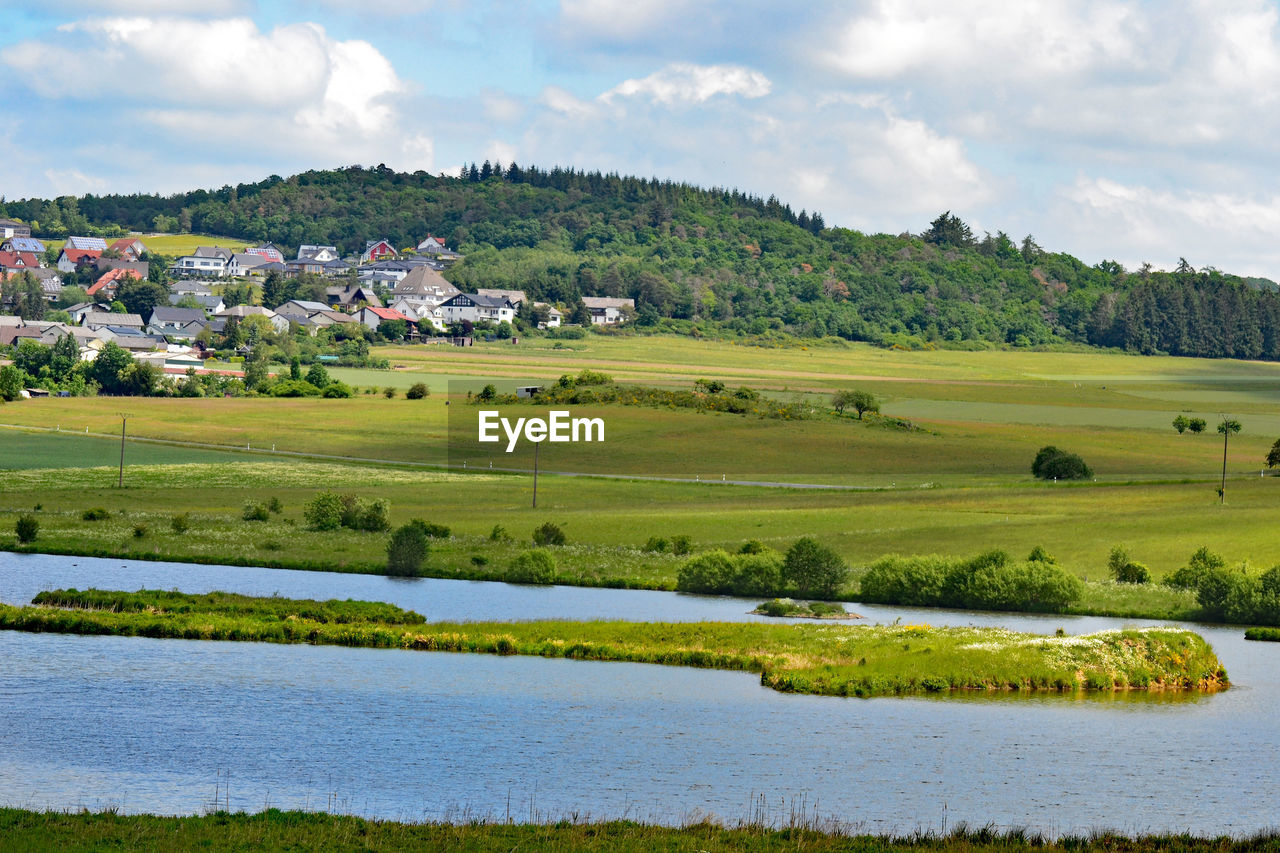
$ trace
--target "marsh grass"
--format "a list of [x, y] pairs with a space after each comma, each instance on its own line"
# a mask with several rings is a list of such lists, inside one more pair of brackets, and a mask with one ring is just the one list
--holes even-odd
[[[516, 622], [401, 624], [386, 621], [390, 605], [324, 602], [323, 607], [375, 608], [377, 620], [319, 621], [306, 616], [318, 603], [218, 594], [195, 596], [149, 591], [123, 593], [65, 591], [43, 592], [29, 608], [0, 605], [0, 629], [76, 634], [299, 643], [647, 663], [757, 672], [764, 686], [783, 692], [844, 696], [900, 695], [957, 691], [1209, 690], [1227, 686], [1226, 674], [1207, 642], [1190, 631], [1148, 628], [1068, 637], [1046, 637], [991, 628], [935, 628], [925, 625], [900, 626], [792, 625], [741, 623]], [[55, 603], [98, 609], [61, 609]]]
[[1247, 837], [1209, 837], [1188, 835], [1128, 836], [1105, 832], [1052, 838], [1021, 829], [961, 826], [941, 834], [921, 830], [899, 835], [868, 835], [854, 825], [804, 816], [779, 823], [756, 820], [725, 824], [706, 819], [681, 826], [662, 826], [626, 820], [602, 821], [569, 817], [544, 823], [522, 823], [474, 818], [457, 822], [405, 823], [329, 814], [268, 809], [257, 814], [218, 812], [199, 817], [166, 817], [99, 812], [41, 812], [0, 808], [0, 835], [8, 849], [77, 851], [126, 850], [148, 853], [179, 850], [279, 852], [313, 850], [359, 853], [444, 849], [461, 853], [506, 853], [513, 850], [600, 851], [623, 853], [735, 853], [742, 850], [769, 853], [856, 851], [863, 853], [1095, 853], [1258, 853], [1280, 850], [1280, 837], [1274, 831]]
[[256, 597], [224, 592], [190, 594], [173, 591], [141, 590], [133, 593], [98, 589], [62, 589], [38, 593], [33, 600], [34, 605], [58, 608], [110, 611], [118, 613], [183, 614], [203, 613], [270, 621], [293, 618], [333, 624], [374, 623], [405, 625], [421, 624], [426, 621], [421, 615], [387, 603], [336, 599], [323, 601], [275, 597]]

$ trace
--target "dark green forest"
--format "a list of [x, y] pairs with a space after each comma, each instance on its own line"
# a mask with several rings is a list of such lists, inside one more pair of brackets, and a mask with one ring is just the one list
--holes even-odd
[[637, 304], [636, 326], [699, 334], [830, 336], [899, 346], [1036, 346], [1072, 343], [1192, 356], [1280, 359], [1280, 295], [1272, 282], [1193, 268], [1184, 261], [1173, 271], [1127, 270], [1112, 260], [1092, 265], [1001, 232], [979, 236], [948, 210], [914, 234], [867, 234], [826, 225], [821, 215], [732, 190], [611, 174], [484, 164], [452, 177], [357, 166], [174, 195], [104, 195], [0, 202], [0, 215], [30, 222], [38, 237], [131, 230], [209, 233], [294, 248], [301, 243], [332, 244], [353, 255], [369, 240], [385, 238], [404, 248], [433, 233], [467, 256], [446, 275], [464, 291], [484, 286], [524, 289], [535, 299], [572, 306], [580, 296], [631, 296]]

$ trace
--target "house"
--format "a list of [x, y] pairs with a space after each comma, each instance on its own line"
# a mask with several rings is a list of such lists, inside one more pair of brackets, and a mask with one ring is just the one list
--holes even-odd
[[234, 277], [260, 274], [259, 269], [271, 262], [261, 255], [246, 253], [234, 253], [227, 263], [227, 274]]
[[94, 251], [100, 254], [101, 252], [106, 250], [107, 246], [105, 239], [96, 237], [91, 237], [69, 236], [63, 249], [86, 250]]
[[387, 258], [394, 258], [397, 254], [397, 252], [388, 239], [383, 239], [366, 242], [365, 249], [361, 254], [359, 260], [360, 264], [372, 263]]
[[231, 251], [222, 247], [202, 247], [197, 248], [193, 254], [179, 257], [174, 262], [170, 272], [176, 275], [200, 275], [208, 277], [223, 277], [227, 275], [227, 266], [233, 255]]
[[86, 315], [100, 310], [99, 306], [93, 302], [82, 302], [72, 305], [65, 309], [73, 322], [77, 324], [82, 324]]
[[348, 310], [356, 308], [362, 302], [375, 307], [382, 307], [382, 303], [372, 288], [358, 284], [356, 285], [334, 285], [326, 288], [326, 298], [330, 307], [338, 306]]
[[441, 303], [440, 307], [445, 325], [466, 321], [473, 323], [482, 322], [513, 322], [515, 317], [515, 307], [504, 297], [491, 297], [474, 294], [460, 293]]
[[105, 328], [109, 329], [128, 328], [141, 333], [146, 324], [141, 316], [136, 314], [98, 311], [89, 313], [84, 316], [83, 324], [86, 329], [98, 329]]
[[274, 311], [261, 306], [240, 305], [225, 309], [216, 315], [224, 319], [235, 317], [242, 321], [249, 316], [266, 316], [276, 332], [287, 332], [289, 328], [289, 320], [279, 315]]
[[210, 294], [174, 293], [169, 296], [169, 304], [175, 306], [185, 299], [191, 299], [198, 303], [203, 311], [208, 314], [216, 314], [224, 310], [226, 306], [222, 297]]
[[108, 250], [112, 250], [118, 253], [124, 259], [138, 261], [147, 250], [145, 246], [139, 239], [132, 237], [124, 237], [116, 240], [108, 246]]
[[527, 301], [527, 297], [524, 291], [520, 290], [511, 290], [488, 288], [479, 288], [476, 293], [483, 296], [506, 298], [518, 310], [523, 303]]
[[116, 268], [108, 271], [98, 278], [87, 290], [88, 295], [99, 301], [110, 301], [114, 299], [121, 283], [129, 278], [142, 279], [135, 270], [125, 268]]
[[60, 298], [63, 288], [62, 281], [56, 270], [43, 268], [26, 271], [36, 278], [40, 283], [46, 301], [55, 302]]
[[539, 329], [556, 328], [561, 326], [563, 322], [563, 313], [558, 309], [548, 303], [534, 302], [533, 307], [539, 310], [545, 310], [546, 319], [538, 322]]
[[187, 294], [199, 296], [203, 295], [205, 296], [212, 295], [212, 286], [205, 282], [187, 279], [174, 282], [171, 287], [172, 294], [183, 295]]
[[19, 345], [24, 338], [39, 341], [42, 331], [36, 326], [20, 326], [0, 325], [0, 346], [10, 346], [15, 347]]
[[100, 272], [105, 272], [115, 269], [127, 269], [135, 271], [139, 278], [145, 279], [149, 278], [150, 266], [149, 262], [133, 261], [122, 259], [115, 259], [100, 257], [94, 261], [94, 267]]
[[397, 311], [388, 308], [367, 306], [359, 310], [355, 315], [356, 319], [363, 323], [371, 329], [375, 330], [384, 322], [392, 320], [402, 320], [409, 324], [413, 324], [413, 320]]
[[592, 325], [612, 325], [625, 321], [628, 315], [634, 312], [635, 303], [633, 299], [627, 298], [601, 297], [582, 297], [582, 301], [590, 313]]
[[0, 238], [7, 240], [11, 238], [27, 238], [31, 237], [31, 230], [29, 225], [12, 219], [0, 219]]
[[430, 235], [416, 246], [416, 253], [440, 262], [445, 266], [449, 266], [464, 256], [448, 249], [443, 240]]
[[18, 272], [39, 268], [40, 264], [38, 256], [31, 252], [13, 251], [0, 251], [0, 272]]
[[13, 236], [5, 240], [0, 246], [0, 251], [9, 252], [25, 252], [33, 254], [37, 256], [42, 256], [46, 250], [45, 244], [40, 240], [30, 237]]
[[172, 335], [191, 323], [202, 322], [206, 319], [203, 311], [199, 309], [180, 308], [167, 306], [157, 306], [153, 309], [146, 328], [149, 333], [159, 335]]
[[146, 352], [167, 347], [167, 341], [162, 337], [158, 337], [147, 334], [139, 328], [128, 326], [108, 326], [103, 328], [107, 335], [107, 339], [121, 347], [132, 352]]
[[65, 245], [59, 255], [56, 265], [57, 269], [63, 272], [74, 272], [77, 268], [94, 264], [99, 258], [102, 250], [78, 249]]
[[423, 302], [418, 302], [409, 297], [401, 297], [393, 302], [389, 307], [414, 320], [419, 323], [428, 322], [439, 331], [446, 331], [446, 326], [443, 319], [443, 313], [438, 304]]
[[283, 264], [285, 258], [283, 253], [278, 247], [271, 243], [266, 243], [261, 246], [255, 247], [245, 247], [244, 253], [263, 257], [267, 262]]
[[297, 260], [304, 260], [313, 261], [322, 264], [331, 261], [340, 259], [340, 254], [335, 246], [329, 246], [304, 244], [299, 247], [297, 256]]
[[459, 289], [447, 281], [438, 271], [426, 266], [418, 266], [413, 269], [392, 289], [393, 297], [409, 297], [425, 302], [439, 304], [460, 293]]
[[314, 314], [328, 310], [328, 304], [305, 300], [291, 300], [275, 308], [276, 313], [285, 316], [306, 318]]

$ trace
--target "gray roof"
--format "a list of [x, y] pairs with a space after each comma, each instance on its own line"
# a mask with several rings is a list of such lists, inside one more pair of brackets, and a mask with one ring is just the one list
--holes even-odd
[[207, 258], [220, 258], [229, 260], [234, 253], [229, 249], [216, 246], [211, 247], [201, 246], [196, 249], [192, 256]]
[[12, 247], [12, 251], [42, 254], [46, 249], [45, 245], [38, 239], [29, 237], [13, 237], [7, 241]]
[[212, 288], [209, 283], [188, 279], [175, 282], [171, 287], [172, 292], [180, 294], [187, 293], [212, 294]]
[[126, 313], [109, 312], [93, 312], [86, 315], [84, 325], [115, 327], [119, 326], [139, 329], [146, 325], [141, 315]]
[[65, 248], [69, 248], [83, 250], [93, 250], [104, 251], [107, 247], [106, 239], [95, 237], [69, 236], [65, 244]]
[[461, 297], [465, 297], [478, 307], [493, 308], [514, 307], [506, 297], [495, 297], [478, 294], [460, 293], [445, 301], [442, 305], [447, 305]]
[[155, 306], [150, 319], [150, 324], [161, 323], [187, 323], [206, 319], [202, 309]]
[[199, 294], [183, 293], [169, 295], [169, 304], [176, 306], [181, 301], [185, 299], [193, 299], [208, 311], [212, 311], [223, 303], [222, 297], [209, 294]]

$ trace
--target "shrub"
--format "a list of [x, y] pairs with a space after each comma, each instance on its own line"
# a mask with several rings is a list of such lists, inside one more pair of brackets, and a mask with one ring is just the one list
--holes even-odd
[[859, 599], [871, 603], [899, 604], [909, 606], [937, 606], [941, 603], [943, 588], [951, 563], [942, 557], [932, 556], [907, 558], [898, 556], [887, 556], [872, 564], [860, 580]]
[[743, 596], [777, 595], [783, 588], [782, 573], [783, 564], [781, 555], [774, 551], [766, 553], [738, 555], [734, 560], [735, 568], [731, 583], [730, 590], [733, 594]]
[[489, 564], [489, 558], [486, 556], [477, 554], [470, 557], [470, 561], [473, 566], [480, 568]]
[[448, 539], [451, 535], [451, 529], [447, 526], [434, 523], [422, 522], [424, 533], [430, 538]]
[[737, 569], [731, 557], [720, 548], [702, 553], [688, 560], [679, 569], [676, 587], [679, 591], [698, 593], [724, 593], [732, 588]]
[[17, 519], [15, 527], [15, 534], [19, 543], [30, 543], [35, 541], [37, 537], [39, 528], [39, 522], [35, 517], [29, 514], [24, 514]]
[[303, 514], [308, 526], [314, 530], [335, 530], [342, 526], [343, 514], [343, 502], [339, 496], [331, 492], [326, 491], [320, 493], [311, 501], [304, 506]]
[[1186, 431], [1190, 424], [1189, 419], [1184, 415], [1179, 414], [1173, 419], [1172, 424], [1177, 433], [1181, 434]]
[[416, 400], [426, 398], [430, 394], [428, 386], [423, 382], [413, 383], [406, 392], [406, 399]]
[[138, 523], [133, 526], [132, 533], [134, 537], [140, 539], [145, 538], [149, 531], [147, 524]]
[[804, 609], [792, 599], [786, 598], [775, 598], [761, 604], [757, 609], [765, 615], [773, 617], [781, 617], [790, 615]]
[[795, 587], [800, 594], [808, 597], [831, 598], [848, 577], [848, 569], [843, 560], [834, 552], [810, 538], [804, 537], [795, 542], [786, 554], [783, 565], [783, 580]]
[[508, 569], [505, 578], [508, 582], [528, 584], [552, 584], [555, 580], [556, 565], [553, 556], [544, 550], [531, 550], [523, 552], [517, 556]]
[[1027, 562], [1040, 562], [1050, 564], [1056, 564], [1056, 559], [1045, 550], [1043, 546], [1037, 545], [1031, 551], [1027, 558]]
[[562, 528], [553, 522], [546, 522], [533, 530], [532, 540], [535, 546], [543, 547], [548, 546], [561, 546], [567, 543], [566, 537]]
[[652, 553], [664, 553], [668, 550], [670, 543], [666, 538], [654, 536], [648, 539], [643, 547], [644, 551]]
[[680, 556], [689, 555], [692, 551], [692, 541], [690, 536], [686, 535], [676, 535], [671, 538], [671, 552], [675, 555]]
[[267, 521], [269, 518], [269, 512], [267, 506], [262, 503], [249, 502], [244, 505], [242, 512], [242, 519], [246, 521]]
[[338, 381], [334, 381], [325, 386], [321, 396], [328, 398], [349, 398], [353, 396], [353, 391], [350, 386]]
[[770, 550], [764, 543], [757, 539], [750, 539], [743, 543], [738, 552], [740, 554], [760, 554]]
[[1176, 570], [1164, 578], [1162, 583], [1167, 586], [1180, 589], [1198, 590], [1202, 579], [1208, 572], [1224, 569], [1226, 565], [1225, 560], [1219, 555], [1202, 546], [1190, 558], [1188, 564]]
[[356, 530], [371, 532], [382, 532], [390, 529], [389, 514], [389, 502], [384, 499], [364, 500], [350, 494], [340, 496], [339, 500], [343, 507], [340, 518], [341, 526]]
[[382, 392], [384, 397], [388, 399], [393, 399], [397, 393], [397, 389], [391, 386], [386, 386]]
[[1039, 450], [1032, 464], [1031, 471], [1036, 478], [1048, 480], [1070, 480], [1085, 479], [1092, 476], [1092, 471], [1078, 455], [1061, 450], [1053, 446], [1045, 446]]
[[190, 527], [190, 520], [189, 513], [184, 513], [170, 517], [170, 525], [173, 533], [180, 535], [186, 533]]
[[1150, 572], [1145, 565], [1130, 560], [1126, 551], [1121, 546], [1116, 546], [1111, 550], [1108, 561], [1108, 568], [1112, 577], [1117, 583], [1138, 584], [1145, 584], [1150, 582]]
[[410, 577], [417, 576], [429, 551], [429, 546], [423, 522], [414, 520], [396, 529], [392, 534], [387, 545], [387, 575]]
[[82, 520], [91, 521], [107, 520], [111, 517], [109, 512], [104, 508], [98, 507], [84, 510], [81, 515]]
[[1193, 433], [1198, 434], [1204, 432], [1207, 425], [1205, 419], [1199, 418], [1190, 418], [1188, 425], [1188, 429]]
[[272, 496], [267, 503], [267, 507], [270, 512], [277, 515], [283, 511], [283, 505], [281, 501], [278, 497]]
[[980, 568], [973, 573], [967, 586], [967, 596], [961, 606], [978, 609], [1023, 611], [1028, 612], [1058, 612], [1079, 599], [1083, 591], [1083, 582], [1058, 567], [1039, 562], [1028, 562], [1002, 565], [991, 565]]
[[495, 524], [490, 533], [489, 536], [490, 541], [505, 541], [510, 538], [504, 526], [500, 524]]

